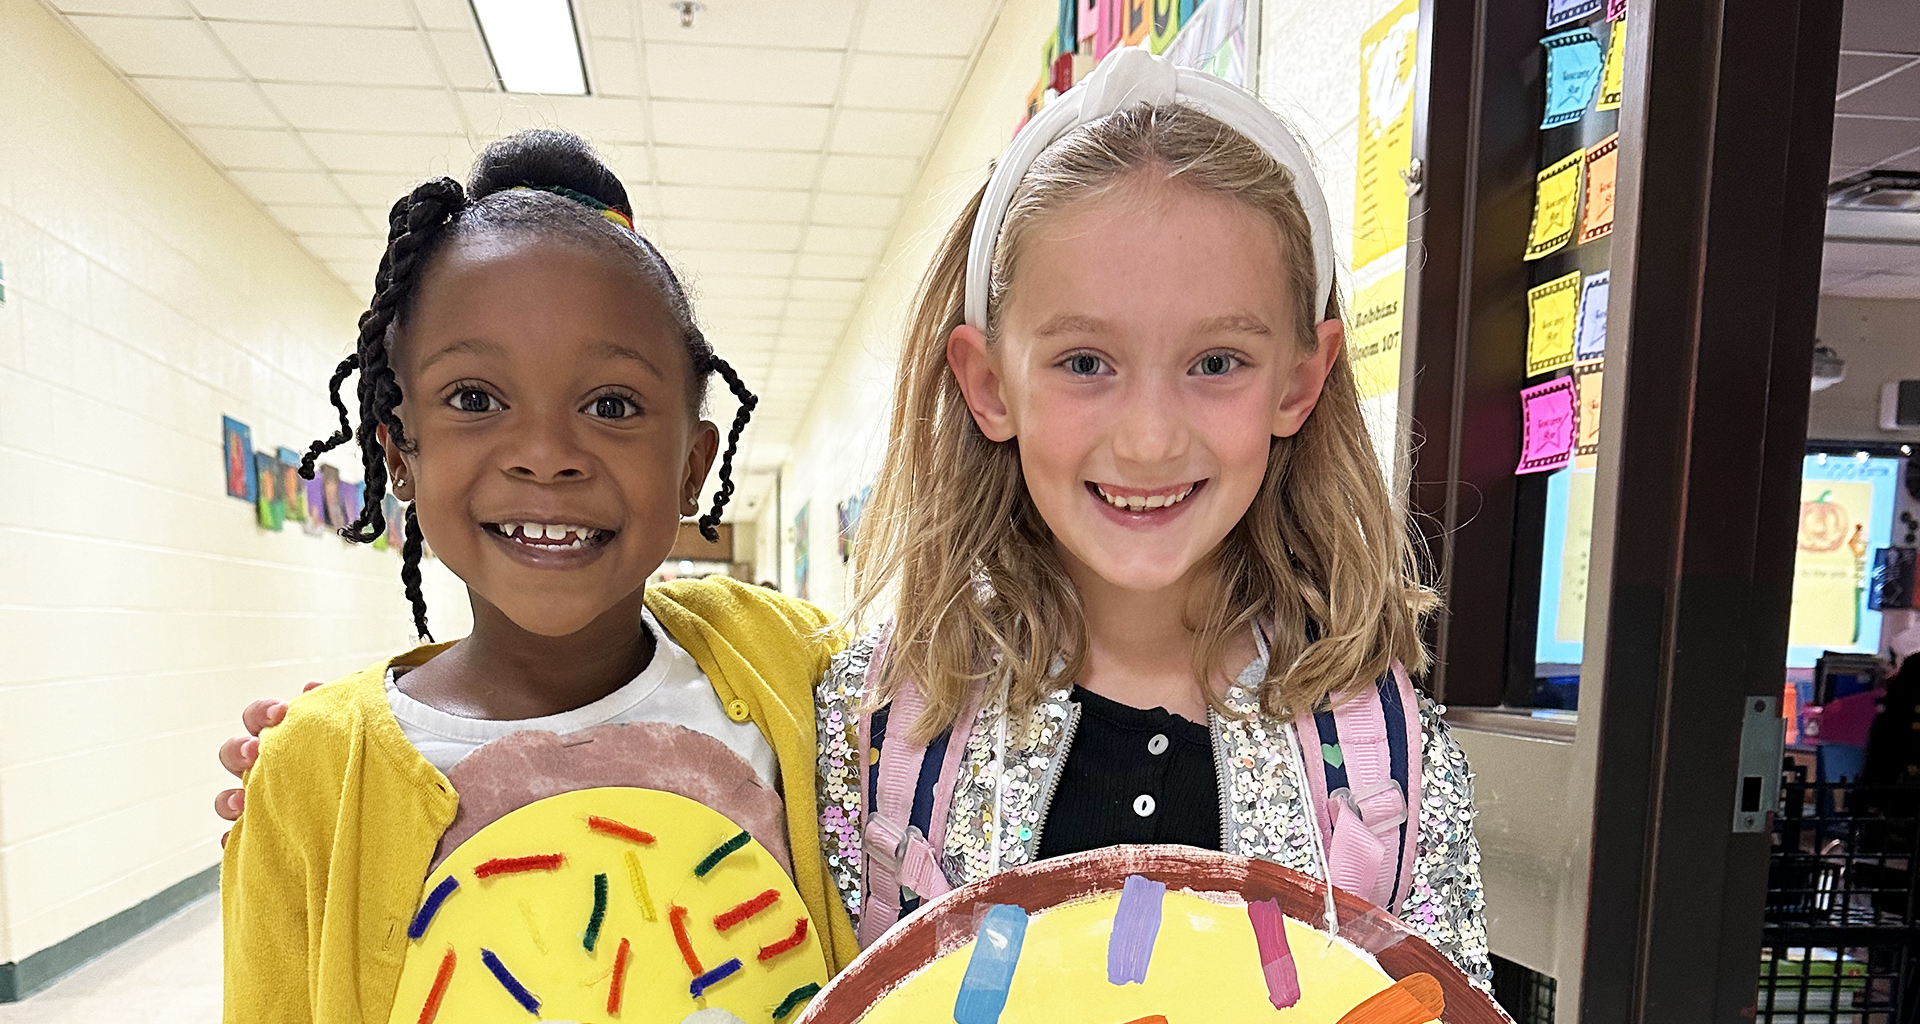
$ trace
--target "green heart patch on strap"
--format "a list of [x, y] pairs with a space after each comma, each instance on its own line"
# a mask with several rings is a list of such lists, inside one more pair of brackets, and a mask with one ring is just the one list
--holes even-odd
[[1328, 744], [1322, 743], [1321, 748], [1324, 761], [1329, 765], [1335, 768], [1344, 768], [1344, 755], [1340, 746], [1336, 744]]

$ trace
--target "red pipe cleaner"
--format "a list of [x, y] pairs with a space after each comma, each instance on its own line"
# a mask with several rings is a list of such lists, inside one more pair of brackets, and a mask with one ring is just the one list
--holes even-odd
[[808, 930], [808, 919], [802, 918], [797, 920], [793, 932], [788, 936], [762, 948], [757, 956], [757, 960], [763, 962], [770, 960], [801, 945], [805, 940]]
[[477, 879], [484, 879], [497, 875], [557, 869], [563, 861], [563, 855], [558, 853], [511, 858], [498, 858], [487, 861], [475, 867], [472, 872]]
[[743, 923], [774, 904], [780, 895], [777, 889], [769, 889], [715, 916], [713, 922], [716, 930], [724, 932]]

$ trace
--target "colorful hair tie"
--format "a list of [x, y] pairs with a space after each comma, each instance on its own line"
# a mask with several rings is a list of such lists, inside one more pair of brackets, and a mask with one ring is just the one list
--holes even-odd
[[564, 186], [552, 185], [523, 185], [513, 187], [507, 191], [527, 190], [547, 192], [570, 200], [594, 210], [607, 220], [638, 235], [637, 229], [630, 217], [606, 203], [588, 194]]

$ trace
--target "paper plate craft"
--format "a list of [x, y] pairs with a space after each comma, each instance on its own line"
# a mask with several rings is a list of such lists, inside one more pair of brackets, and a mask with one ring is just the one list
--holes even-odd
[[1317, 880], [1269, 862], [1172, 846], [1121, 846], [1030, 864], [956, 890], [927, 905], [864, 952], [814, 999], [800, 1024], [1054, 1024], [1218, 1024], [1511, 1024], [1508, 1017], [1439, 952], [1383, 911], [1341, 890], [1332, 891], [1339, 933], [1325, 932], [1328, 888]]
[[817, 930], [789, 877], [782, 802], [745, 761], [710, 736], [668, 724], [606, 725], [574, 734], [517, 733], [485, 745], [447, 773], [462, 801], [409, 923], [407, 955], [390, 1024], [788, 1024], [828, 979]]

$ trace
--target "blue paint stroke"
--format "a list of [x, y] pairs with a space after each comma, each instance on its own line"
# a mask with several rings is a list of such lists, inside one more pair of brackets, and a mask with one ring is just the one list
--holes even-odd
[[1015, 905], [995, 905], [987, 912], [979, 928], [974, 948], [960, 986], [954, 1009], [955, 1024], [997, 1024], [1006, 1004], [1011, 983], [1018, 964], [1028, 920], [1026, 911]]

